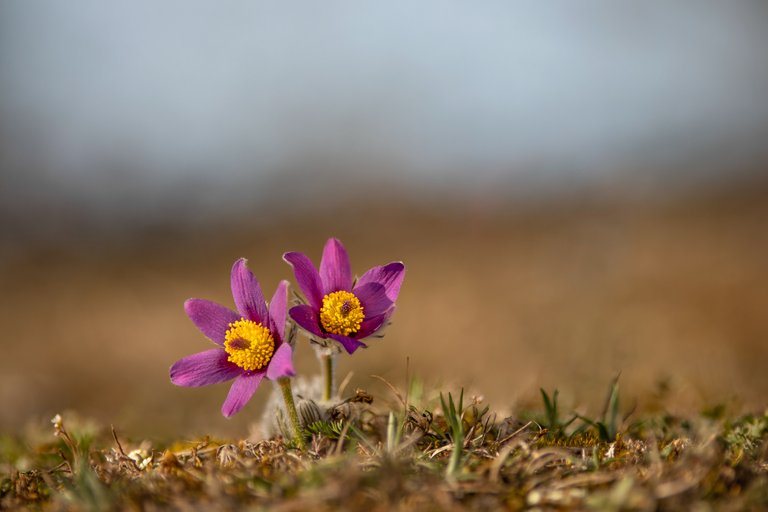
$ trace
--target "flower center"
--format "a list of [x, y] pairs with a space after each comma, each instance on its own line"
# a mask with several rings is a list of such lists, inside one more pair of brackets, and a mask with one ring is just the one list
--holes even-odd
[[363, 308], [358, 298], [352, 293], [345, 291], [337, 291], [326, 295], [323, 299], [323, 304], [320, 310], [320, 319], [322, 326], [326, 332], [346, 336], [356, 333], [360, 328], [361, 324], [364, 319], [364, 313]]
[[225, 335], [224, 348], [229, 356], [227, 360], [248, 371], [258, 370], [265, 367], [272, 358], [275, 346], [274, 339], [269, 329], [251, 320], [241, 319], [233, 323], [230, 323]]

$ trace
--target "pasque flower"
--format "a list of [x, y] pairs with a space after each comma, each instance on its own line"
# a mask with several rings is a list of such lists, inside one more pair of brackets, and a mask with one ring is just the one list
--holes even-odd
[[250, 399], [264, 378], [275, 380], [294, 375], [291, 346], [284, 341], [286, 322], [287, 298], [287, 281], [280, 282], [268, 306], [265, 301], [260, 285], [252, 273], [247, 269], [245, 259], [238, 259], [231, 269], [231, 288], [237, 312], [216, 303], [202, 299], [188, 299], [184, 305], [187, 315], [202, 333], [219, 346], [187, 357], [175, 362], [170, 369], [170, 378], [173, 383], [180, 386], [195, 387], [219, 383], [234, 379], [221, 411], [224, 416], [229, 417], [240, 411]]
[[334, 238], [330, 238], [325, 245], [320, 263], [319, 273], [307, 255], [297, 252], [287, 252], [282, 258], [293, 267], [297, 283], [306, 297], [308, 303], [291, 308], [289, 314], [296, 323], [315, 337], [337, 340], [350, 354], [360, 347], [366, 346], [361, 340], [377, 332], [387, 321], [394, 311], [395, 305], [405, 273], [403, 262], [393, 262], [386, 265], [374, 267], [365, 272], [354, 284], [348, 255], [342, 243]]

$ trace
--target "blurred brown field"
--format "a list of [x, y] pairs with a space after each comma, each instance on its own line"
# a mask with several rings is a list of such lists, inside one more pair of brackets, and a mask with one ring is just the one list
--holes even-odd
[[[168, 368], [177, 358], [211, 347], [185, 316], [181, 305], [187, 297], [202, 297], [231, 305], [228, 270], [236, 257], [245, 256], [269, 295], [279, 280], [292, 275], [280, 255], [287, 250], [305, 251], [316, 261], [327, 236], [341, 237], [350, 252], [354, 271], [359, 274], [372, 265], [403, 259], [408, 270], [394, 322], [383, 340], [371, 340], [369, 349], [341, 358], [339, 376], [354, 372], [348, 390], [360, 387], [373, 391], [378, 400], [391, 398], [384, 386], [370, 375], [380, 375], [402, 389], [408, 373], [424, 382], [427, 390], [467, 388], [470, 393], [482, 395], [496, 410], [513, 412], [538, 400], [538, 388], [559, 389], [564, 405], [596, 415], [612, 378], [621, 372], [622, 408], [663, 406], [672, 412], [726, 403], [731, 408], [763, 410], [768, 404], [768, 258], [768, 186], [750, 189], [631, 202], [602, 198], [575, 198], [537, 207], [498, 203], [437, 209], [410, 204], [353, 204], [334, 211], [279, 220], [262, 218], [198, 232], [158, 232], [130, 239], [81, 239], [69, 245], [27, 247], [4, 258], [1, 271], [0, 319], [3, 329], [0, 369], [0, 429], [13, 430], [70, 409], [137, 435], [246, 435], [249, 425], [260, 418], [265, 391], [234, 419], [226, 420], [218, 413], [229, 384], [197, 389], [176, 388], [168, 380]], [[297, 369], [306, 376], [317, 372], [314, 354], [300, 338]]]

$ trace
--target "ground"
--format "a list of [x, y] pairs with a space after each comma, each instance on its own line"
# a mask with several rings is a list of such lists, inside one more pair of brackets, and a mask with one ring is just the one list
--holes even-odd
[[0, 509], [97, 510], [215, 509], [220, 510], [398, 510], [765, 510], [768, 506], [768, 414], [732, 416], [725, 407], [716, 407], [689, 418], [675, 417], [662, 412], [639, 415], [620, 413], [618, 380], [608, 390], [605, 409], [598, 419], [564, 413], [556, 392], [541, 391], [542, 407], [513, 417], [500, 417], [475, 398], [465, 397], [462, 391], [424, 398], [415, 384], [405, 394], [391, 386], [391, 400], [379, 400], [362, 390], [318, 410], [322, 419], [305, 420], [306, 450], [301, 450], [278, 430], [274, 437], [259, 441], [208, 438], [174, 442], [132, 441], [130, 433], [68, 417], [55, 416], [46, 431], [2, 437], [0, 472]]

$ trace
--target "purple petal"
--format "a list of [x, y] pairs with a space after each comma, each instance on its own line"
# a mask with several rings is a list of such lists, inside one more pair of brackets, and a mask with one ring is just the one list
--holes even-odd
[[320, 264], [320, 268], [319, 272], [323, 286], [323, 294], [326, 295], [334, 291], [343, 290], [349, 291], [352, 286], [352, 274], [348, 255], [342, 243], [337, 238], [330, 238], [325, 244]]
[[237, 321], [242, 317], [224, 306], [218, 304], [204, 299], [189, 299], [184, 304], [185, 311], [190, 319], [201, 332], [207, 337], [219, 345], [223, 345], [226, 331], [228, 330], [229, 324]]
[[257, 389], [265, 374], [263, 371], [258, 373], [253, 373], [249, 372], [241, 374], [233, 383], [230, 389], [227, 397], [221, 409], [222, 414], [226, 417], [230, 417], [238, 412], [243, 408], [253, 395]]
[[366, 318], [378, 316], [389, 310], [394, 303], [387, 296], [385, 287], [378, 283], [371, 282], [355, 287], [354, 293], [360, 301]]
[[359, 339], [363, 339], [373, 334], [383, 326], [391, 316], [395, 308], [394, 306], [384, 314], [373, 317], [367, 318], [362, 322], [359, 331], [354, 335]]
[[268, 366], [266, 373], [267, 378], [271, 380], [277, 380], [278, 378], [285, 377], [294, 376], [295, 372], [292, 360], [292, 349], [288, 343], [283, 343], [275, 352]]
[[239, 367], [228, 361], [228, 354], [222, 349], [215, 348], [188, 356], [175, 362], [170, 369], [170, 379], [175, 385], [187, 387], [196, 387], [219, 383], [235, 378], [244, 371]]
[[356, 339], [341, 335], [331, 334], [327, 334], [328, 337], [337, 341], [343, 346], [346, 351], [350, 354], [354, 353], [358, 348], [363, 347], [367, 347], [367, 345], [363, 343]]
[[[405, 265], [401, 262], [393, 262], [386, 265], [374, 267], [361, 276], [356, 285], [356, 288], [372, 282], [381, 284], [385, 289], [387, 297], [393, 302], [396, 302], [405, 274]], [[356, 295], [358, 294], [353, 290]]]
[[232, 268], [231, 275], [231, 287], [233, 296], [237, 309], [242, 316], [247, 319], [258, 323], [262, 323], [266, 321], [268, 316], [265, 300], [260, 286], [254, 275], [246, 268], [246, 259], [242, 258], [235, 262]]
[[291, 308], [289, 312], [292, 319], [301, 327], [312, 334], [321, 337], [326, 337], [321, 328], [317, 312], [309, 305], [299, 305]]
[[306, 296], [308, 301], [315, 309], [319, 310], [322, 305], [322, 300], [323, 296], [320, 276], [309, 258], [302, 253], [294, 252], [289, 252], [284, 254], [283, 259], [293, 267], [295, 277], [296, 281], [300, 288]]
[[287, 310], [288, 292], [288, 282], [283, 279], [279, 284], [269, 304], [270, 329], [278, 334], [280, 340], [283, 340], [285, 336], [285, 330]]

